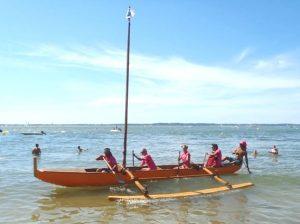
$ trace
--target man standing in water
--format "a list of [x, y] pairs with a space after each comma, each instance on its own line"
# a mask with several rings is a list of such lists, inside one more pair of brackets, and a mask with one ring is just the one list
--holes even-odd
[[32, 153], [34, 156], [39, 156], [41, 153], [41, 149], [39, 148], [39, 144], [35, 144], [35, 148], [33, 148]]
[[270, 152], [271, 153], [277, 155], [278, 153], [278, 148], [275, 146], [277, 145], [273, 145], [273, 147]]

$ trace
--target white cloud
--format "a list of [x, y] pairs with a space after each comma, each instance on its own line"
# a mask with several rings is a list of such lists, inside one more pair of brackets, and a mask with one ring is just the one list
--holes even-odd
[[[291, 58], [287, 55], [282, 54], [271, 58], [258, 60], [254, 66], [258, 71], [228, 69], [229, 68], [207, 66], [199, 64], [191, 63], [182, 58], [176, 57], [165, 58], [157, 57], [151, 57], [132, 53], [131, 58], [131, 76], [137, 76], [141, 79], [163, 81], [180, 84], [185, 87], [198, 85], [196, 86], [216, 85], [231, 88], [251, 88], [254, 86], [261, 89], [276, 88], [293, 88], [299, 86], [299, 80], [294, 80], [287, 77], [283, 78], [274, 76], [272, 79], [263, 76], [263, 73], [259, 72], [260, 69], [282, 69], [289, 68], [292, 64]], [[68, 66], [82, 66], [102, 69], [106, 69], [117, 72], [123, 75], [126, 63], [125, 62], [126, 55], [124, 51], [114, 49], [98, 50], [81, 47], [70, 49], [65, 49], [49, 45], [44, 45], [31, 52], [24, 53], [24, 55], [51, 59], [58, 62], [60, 66], [64, 63]], [[249, 47], [241, 52], [237, 60], [242, 61], [252, 51]]]
[[[265, 59], [258, 60], [255, 64], [255, 69], [251, 67], [240, 69], [232, 69], [219, 66], [209, 66], [201, 64], [192, 63], [180, 57], [153, 57], [133, 53], [131, 54], [130, 87], [130, 94], [129, 101], [131, 110], [130, 114], [136, 114], [132, 117], [141, 120], [147, 118], [144, 122], [153, 121], [166, 121], [170, 122], [185, 121], [199, 117], [203, 120], [195, 120], [195, 122], [214, 122], [217, 116], [234, 118], [239, 116], [242, 122], [243, 117], [256, 106], [263, 108], [272, 105], [279, 96], [275, 91], [273, 95], [262, 95], [267, 91], [279, 89], [295, 89], [300, 88], [300, 80], [297, 71], [290, 75], [286, 75], [285, 71], [293, 65], [293, 57], [288, 54], [283, 54]], [[19, 55], [27, 56], [27, 61], [31, 58], [37, 58], [46, 63], [50, 61], [49, 66], [79, 67], [94, 70], [103, 70], [120, 76], [120, 80], [117, 85], [124, 81], [126, 58], [126, 52], [116, 49], [92, 49], [81, 46], [70, 48], [62, 48], [50, 45], [44, 45]], [[124, 109], [124, 89], [114, 87], [110, 85], [101, 87], [101, 83], [95, 84], [93, 80], [75, 80], [71, 76], [69, 80], [63, 80], [66, 91], [85, 93], [84, 97], [78, 101], [78, 105], [90, 109], [81, 113], [91, 120], [98, 118], [98, 115], [87, 115], [92, 112], [101, 114], [100, 118], [105, 119], [104, 123], [113, 122]], [[245, 48], [237, 58], [237, 62], [243, 63], [252, 51], [250, 48]], [[286, 94], [286, 98], [281, 97], [281, 101], [295, 99], [295, 96]], [[277, 108], [272, 109], [280, 114], [280, 106], [276, 104]], [[151, 104], [151, 110], [143, 112], [142, 108], [149, 108]], [[68, 114], [68, 105], [63, 111]], [[191, 111], [183, 109], [192, 107]], [[76, 119], [81, 116], [78, 112]], [[174, 115], [168, 116], [168, 112]], [[266, 69], [271, 72], [265, 73]], [[215, 115], [209, 114], [213, 111]], [[177, 116], [179, 120], [174, 120]]]
[[267, 59], [261, 59], [256, 62], [254, 66], [255, 69], [266, 70], [270, 70], [272, 71], [280, 69], [287, 69], [293, 66], [294, 65], [294, 61], [293, 60], [290, 56], [285, 54], [280, 54], [282, 55], [276, 55], [271, 57]]
[[245, 60], [253, 51], [253, 49], [251, 48], [246, 48], [242, 50], [235, 58], [235, 62], [238, 63], [239, 63]]

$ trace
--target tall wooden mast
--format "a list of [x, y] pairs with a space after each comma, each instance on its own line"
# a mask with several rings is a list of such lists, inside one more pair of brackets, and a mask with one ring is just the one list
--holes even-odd
[[129, 82], [129, 69], [130, 43], [130, 36], [131, 18], [132, 18], [134, 14], [130, 6], [129, 7], [126, 16], [126, 17], [128, 21], [128, 29], [127, 48], [127, 53], [126, 72], [126, 85], [125, 104], [125, 119], [124, 136], [123, 155], [123, 166], [126, 167], [126, 163], [127, 145], [127, 138], [128, 120], [128, 100]]

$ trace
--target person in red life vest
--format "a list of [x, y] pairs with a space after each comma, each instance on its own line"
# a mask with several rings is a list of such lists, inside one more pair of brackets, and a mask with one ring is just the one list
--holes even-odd
[[112, 154], [110, 150], [110, 148], [105, 148], [104, 151], [104, 155], [101, 155], [95, 159], [98, 160], [106, 160], [110, 167], [109, 167], [106, 169], [99, 169], [96, 171], [109, 172], [111, 171], [111, 169], [116, 172], [117, 170], [118, 172], [118, 166], [117, 162], [115, 158]]
[[[140, 169], [143, 170], [156, 170], [157, 168], [157, 167], [152, 158], [150, 154], [149, 155], [146, 148], [143, 148], [141, 152], [142, 156], [141, 158], [137, 156], [134, 154], [133, 154], [135, 158], [136, 158], [141, 161], [142, 161], [140, 165], [140, 167], [144, 167], [145, 168]], [[143, 166], [147, 166], [145, 167]]]
[[184, 169], [191, 168], [191, 156], [188, 150], [188, 146], [184, 144], [184, 145], [181, 146], [181, 147], [183, 151], [183, 152], [178, 158], [178, 162], [182, 161], [183, 162], [178, 165], [180, 165], [179, 167], [180, 169]]
[[217, 144], [212, 144], [212, 153], [210, 154], [209, 155], [207, 162], [205, 166], [212, 167], [221, 167], [222, 165], [222, 155], [221, 151], [218, 146]]

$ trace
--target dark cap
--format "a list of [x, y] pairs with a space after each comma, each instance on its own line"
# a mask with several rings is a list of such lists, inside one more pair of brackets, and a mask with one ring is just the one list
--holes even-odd
[[218, 145], [216, 144], [212, 144], [213, 149], [214, 148], [217, 148], [218, 150]]
[[142, 148], [141, 153], [147, 153], [147, 149], [146, 148]]
[[104, 153], [110, 153], [110, 148], [105, 148], [104, 151]]

